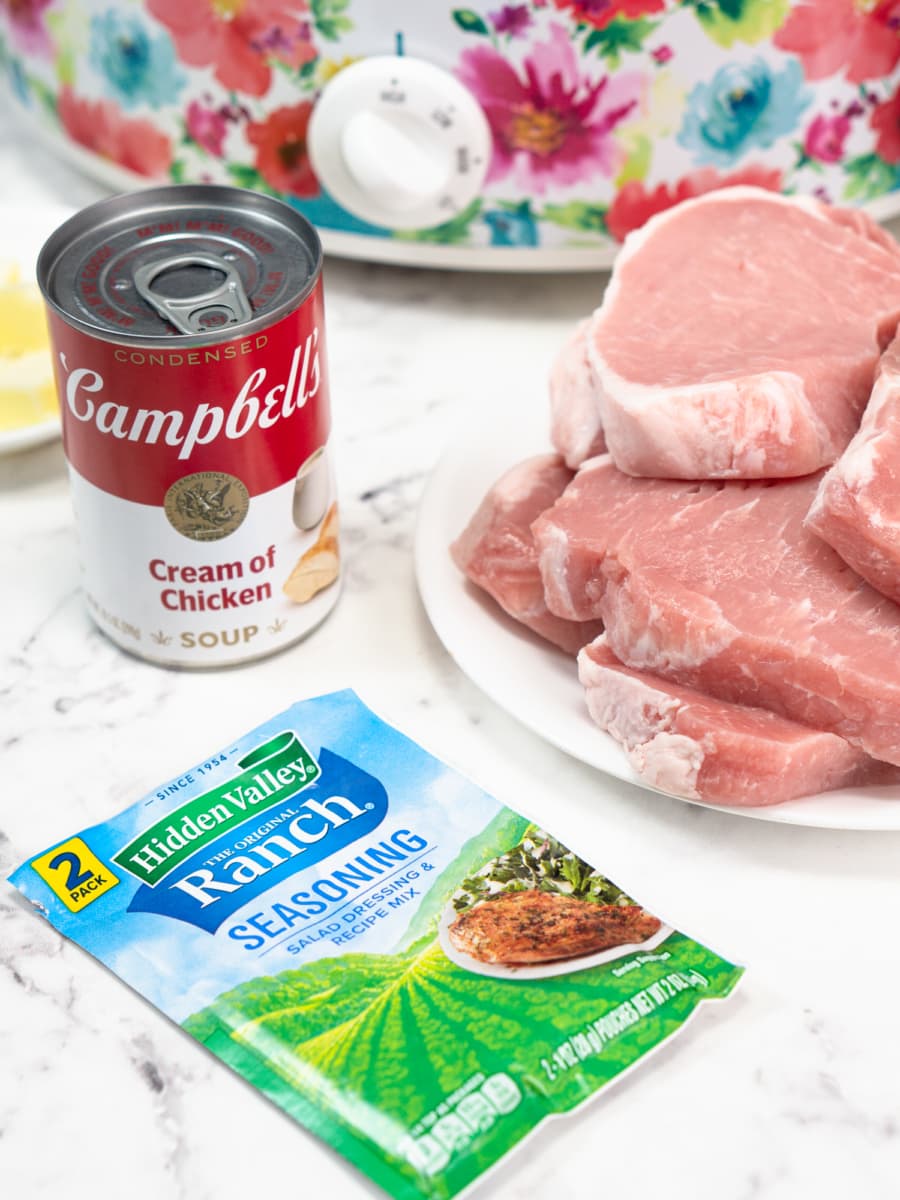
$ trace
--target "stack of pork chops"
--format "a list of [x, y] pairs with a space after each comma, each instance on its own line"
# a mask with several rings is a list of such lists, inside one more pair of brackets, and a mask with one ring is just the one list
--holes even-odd
[[591, 717], [620, 743], [640, 776], [652, 786], [685, 797], [735, 805], [762, 805], [841, 786], [900, 781], [900, 248], [864, 215], [750, 188], [714, 192], [661, 214], [627, 239], [600, 308], [574, 331], [550, 375], [552, 439], [556, 452], [519, 463], [495, 485], [451, 550], [458, 566], [512, 615], [569, 653], [575, 653]]

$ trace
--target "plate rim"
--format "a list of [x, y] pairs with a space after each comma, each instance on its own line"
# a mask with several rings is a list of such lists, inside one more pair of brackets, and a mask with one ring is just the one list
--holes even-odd
[[0, 431], [0, 455], [10, 454], [33, 448], [57, 439], [61, 434], [61, 422], [57, 415], [44, 421], [14, 428], [4, 431]]

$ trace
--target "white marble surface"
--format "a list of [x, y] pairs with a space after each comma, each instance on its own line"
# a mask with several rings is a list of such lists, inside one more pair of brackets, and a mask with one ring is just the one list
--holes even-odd
[[[463, 419], [479, 437], [479, 413], [505, 391], [540, 405], [549, 359], [565, 330], [597, 300], [602, 278], [458, 276], [330, 261], [326, 287], [346, 571], [346, 591], [333, 617], [306, 643], [245, 669], [202, 675], [161, 670], [123, 655], [90, 626], [78, 589], [75, 539], [60, 444], [0, 460], [0, 574], [4, 588], [0, 681], [3, 786], [0, 790], [0, 874], [67, 834], [118, 810], [160, 780], [296, 699], [350, 683], [378, 710], [502, 798], [543, 820], [657, 912], [749, 967], [743, 987], [732, 1002], [704, 1010], [683, 1036], [596, 1104], [543, 1130], [475, 1195], [520, 1200], [566, 1195], [641, 1200], [660, 1195], [701, 1200], [895, 1199], [900, 1191], [900, 1042], [896, 1029], [899, 838], [895, 835], [830, 832], [763, 824], [682, 804], [606, 779], [535, 740], [463, 678], [432, 633], [416, 593], [412, 553], [416, 507], [427, 473]], [[381, 1193], [221, 1066], [91, 959], [60, 938], [4, 885], [0, 889], [0, 1196], [36, 1200], [127, 1195], [130, 1200], [228, 1200], [325, 1194], [349, 1200]], [[7, 201], [84, 203], [100, 193], [12, 131], [0, 118], [0, 197]]]

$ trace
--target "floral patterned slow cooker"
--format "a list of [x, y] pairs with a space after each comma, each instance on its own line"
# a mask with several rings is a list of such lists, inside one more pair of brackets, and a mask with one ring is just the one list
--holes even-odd
[[686, 197], [738, 181], [872, 208], [877, 217], [900, 212], [900, 0], [544, 0], [507, 4], [494, 0], [462, 8], [415, 0], [0, 0], [0, 54], [16, 107], [61, 149], [114, 187], [130, 187], [150, 179], [228, 182], [280, 195], [316, 222], [330, 251], [381, 260], [499, 268], [591, 268], [608, 265], [623, 237], [653, 214]]

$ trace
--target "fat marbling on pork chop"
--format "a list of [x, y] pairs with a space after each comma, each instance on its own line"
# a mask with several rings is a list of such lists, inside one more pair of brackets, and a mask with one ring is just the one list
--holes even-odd
[[643, 942], [659, 930], [660, 921], [636, 905], [599, 905], [559, 893], [525, 890], [501, 894], [483, 901], [460, 915], [449, 928], [448, 935], [454, 948], [481, 962], [509, 965], [526, 965], [584, 956], [620, 945]]

